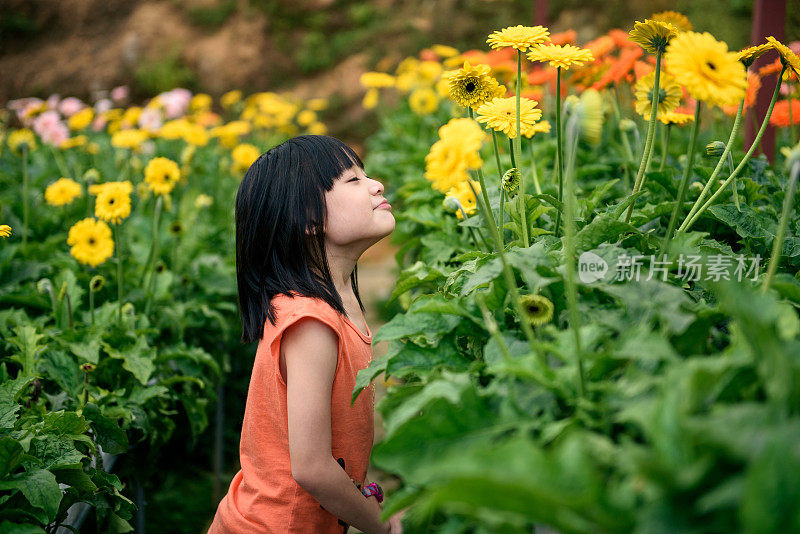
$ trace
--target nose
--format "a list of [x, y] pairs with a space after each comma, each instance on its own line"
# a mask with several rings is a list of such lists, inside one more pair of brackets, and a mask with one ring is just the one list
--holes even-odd
[[379, 194], [383, 194], [384, 190], [385, 189], [383, 184], [379, 181], [374, 179], [372, 180], [377, 184], [378, 192]]

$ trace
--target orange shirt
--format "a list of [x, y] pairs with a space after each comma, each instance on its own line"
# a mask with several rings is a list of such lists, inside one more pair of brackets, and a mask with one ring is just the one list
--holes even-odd
[[367, 367], [372, 360], [372, 334], [368, 327], [366, 335], [348, 318], [340, 314], [321, 299], [305, 297], [293, 292], [297, 296], [277, 295], [272, 299], [277, 318], [275, 326], [266, 319], [263, 337], [258, 344], [247, 397], [240, 443], [241, 468], [233, 478], [228, 491], [219, 504], [208, 534], [279, 534], [292, 533], [341, 534], [347, 532], [348, 526], [326, 510], [293, 479], [291, 469], [288, 440], [287, 389], [279, 370], [279, 345], [284, 329], [302, 317], [312, 316], [329, 325], [339, 336], [337, 363], [332, 386], [331, 403], [331, 433], [332, 455], [353, 481], [364, 484], [373, 443], [374, 383], [362, 391], [351, 407], [351, 400], [357, 372]]

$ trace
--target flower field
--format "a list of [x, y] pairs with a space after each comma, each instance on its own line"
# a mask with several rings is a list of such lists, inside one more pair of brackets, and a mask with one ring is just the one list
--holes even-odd
[[[399, 275], [388, 304], [401, 310], [374, 334], [389, 350], [359, 373], [354, 398], [383, 372], [389, 386], [379, 405], [386, 435], [373, 449], [371, 463], [397, 482], [384, 504], [384, 518], [407, 507], [403, 527], [410, 532], [631, 532], [800, 531], [800, 221], [796, 191], [800, 176], [798, 48], [772, 39], [737, 52], [675, 12], [664, 12], [579, 45], [574, 32], [554, 33], [541, 26], [509, 26], [487, 35], [485, 50], [462, 51], [440, 44], [401, 61], [392, 72], [365, 72], [363, 107], [377, 111], [381, 129], [367, 140], [366, 170], [383, 181], [395, 216]], [[264, 150], [295, 134], [327, 132], [318, 115], [326, 100], [297, 101], [287, 94], [226, 92], [220, 99], [175, 88], [137, 107], [119, 87], [94, 105], [70, 98], [12, 100], [0, 136], [0, 395], [0, 532], [54, 532], [76, 502], [90, 504], [97, 532], [130, 531], [136, 509], [132, 489], [152, 475], [153, 460], [168, 443], [183, 439], [193, 443], [208, 429], [217, 386], [231, 371], [231, 359], [241, 355], [235, 287], [233, 200], [242, 174]], [[768, 125], [775, 126], [779, 150], [773, 163], [756, 151]], [[765, 116], [755, 113], [756, 95], [768, 87], [772, 100]], [[748, 120], [758, 127], [754, 143], [742, 143]]]

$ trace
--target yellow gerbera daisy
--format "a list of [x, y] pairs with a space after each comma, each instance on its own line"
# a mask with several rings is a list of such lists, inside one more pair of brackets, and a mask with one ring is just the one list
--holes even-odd
[[459, 51], [455, 48], [450, 46], [438, 44], [435, 44], [430, 47], [432, 51], [442, 58], [447, 58], [455, 56], [459, 54]]
[[579, 119], [581, 131], [581, 136], [593, 145], [598, 145], [602, 139], [602, 128], [604, 115], [602, 98], [597, 90], [591, 88], [584, 91], [580, 97], [576, 109]]
[[467, 118], [456, 118], [440, 128], [440, 134], [442, 138], [433, 145], [429, 153], [425, 158], [426, 162], [425, 178], [432, 182], [432, 187], [445, 194], [453, 187], [469, 179], [468, 169], [479, 169], [484, 164], [479, 155], [480, 141], [485, 135], [482, 129], [474, 120]]
[[[682, 92], [680, 85], [676, 83], [673, 77], [666, 73], [661, 73], [659, 81], [660, 88], [658, 93], [657, 113], [663, 114], [673, 110], [679, 105]], [[638, 80], [634, 88], [636, 100], [635, 105], [636, 112], [649, 119], [652, 108], [655, 77], [655, 72], [651, 72]]]
[[[477, 110], [478, 115], [477, 121], [485, 124], [496, 131], [503, 132], [511, 139], [517, 137], [516, 124], [517, 119], [516, 108], [516, 96], [507, 98], [496, 98], [480, 106]], [[529, 128], [542, 117], [542, 111], [536, 107], [539, 102], [520, 96], [520, 129]]]
[[231, 172], [236, 175], [246, 172], [249, 168], [258, 158], [261, 154], [261, 152], [255, 145], [244, 143], [235, 147], [231, 153], [233, 162], [231, 166]]
[[541, 26], [528, 27], [530, 26], [517, 25], [508, 27], [494, 32], [490, 34], [486, 42], [494, 49], [498, 49], [508, 47], [512, 47], [520, 51], [524, 52], [530, 47], [550, 41], [548, 30]]
[[409, 97], [409, 106], [413, 112], [419, 115], [427, 115], [435, 112], [438, 108], [439, 99], [435, 91], [429, 87], [425, 87], [414, 90]]
[[505, 93], [505, 87], [500, 85], [490, 74], [491, 68], [486, 64], [471, 65], [469, 61], [465, 61], [462, 68], [453, 72], [447, 73], [449, 84], [449, 97], [462, 107], [470, 107], [474, 109], [493, 98], [501, 96]]
[[102, 188], [98, 193], [95, 203], [95, 216], [102, 220], [113, 224], [117, 224], [130, 215], [131, 209], [131, 203], [130, 194], [133, 189], [132, 182], [127, 181], [121, 181], [109, 182], [102, 184]]
[[366, 72], [361, 75], [360, 82], [363, 86], [370, 88], [378, 88], [391, 87], [395, 85], [395, 78], [391, 74], [380, 72]]
[[748, 47], [743, 49], [737, 53], [738, 60], [743, 63], [745, 67], [749, 67], [760, 55], [769, 50], [774, 48], [773, 43], [764, 43], [764, 44]]
[[672, 24], [678, 31], [689, 31], [693, 30], [693, 26], [686, 16], [679, 12], [669, 10], [653, 14], [650, 18], [650, 20], [664, 22]]
[[[447, 197], [452, 197], [458, 200], [467, 215], [471, 215], [476, 211], [477, 205], [477, 200], [472, 188], [474, 189], [475, 193], [480, 194], [481, 190], [479, 182], [470, 179], [462, 181], [458, 183], [446, 191]], [[463, 215], [459, 209], [455, 212], [458, 219], [463, 219]], [[473, 184], [471, 189], [470, 184]]]
[[0, 237], [4, 238], [4, 239], [11, 236], [12, 234], [12, 228], [8, 225], [0, 225]]
[[80, 184], [69, 178], [62, 178], [48, 185], [45, 191], [45, 199], [47, 203], [53, 206], [62, 206], [70, 203], [76, 198], [80, 197], [82, 193], [82, 188]]
[[94, 110], [90, 107], [86, 107], [75, 113], [68, 119], [68, 127], [72, 130], [82, 130], [90, 125], [94, 117]]
[[594, 60], [591, 51], [571, 45], [551, 45], [538, 45], [531, 48], [527, 54], [528, 58], [533, 61], [549, 62], [550, 67], [568, 69], [572, 66], [582, 66], [584, 62], [589, 62]]
[[35, 149], [37, 147], [35, 137], [31, 130], [23, 128], [16, 130], [10, 134], [7, 139], [7, 144], [12, 151], [18, 154], [25, 148], [29, 152]]
[[[672, 125], [683, 126], [694, 121], [694, 115], [672, 111], [666, 113], [657, 115], [657, 119], [665, 125]], [[644, 119], [649, 121], [649, 116]]]
[[783, 44], [772, 36], [768, 36], [767, 39], [768, 43], [772, 44], [774, 48], [778, 51], [784, 64], [789, 66], [791, 70], [793, 70], [798, 77], [800, 77], [800, 58], [787, 46]]
[[223, 94], [220, 98], [220, 103], [223, 108], [227, 109], [231, 107], [237, 103], [242, 100], [242, 92], [239, 90], [232, 90]]
[[112, 256], [114, 249], [114, 243], [110, 227], [105, 222], [86, 217], [71, 227], [68, 234], [67, 244], [71, 246], [70, 254], [79, 262], [94, 267], [102, 263]]
[[133, 150], [137, 150], [141, 147], [142, 143], [148, 139], [149, 135], [147, 131], [138, 129], [130, 129], [128, 130], [121, 130], [113, 134], [111, 138], [111, 145], [118, 148], [128, 148]]
[[735, 105], [744, 98], [746, 87], [746, 72], [744, 66], [739, 60], [736, 52], [729, 52], [726, 43], [716, 40], [710, 33], [683, 32], [673, 39], [667, 49], [666, 60], [667, 69], [677, 82], [684, 86], [693, 98], [704, 101], [712, 106]]
[[551, 124], [546, 120], [542, 120], [529, 126], [521, 126], [522, 134], [524, 137], [529, 138], [533, 137], [536, 133], [549, 133], [551, 130]]
[[163, 195], [169, 194], [173, 189], [175, 184], [180, 178], [180, 169], [177, 163], [165, 157], [156, 157], [149, 162], [145, 169], [145, 176], [144, 180], [148, 187], [154, 194]]
[[647, 52], [653, 54], [665, 51], [668, 44], [679, 33], [676, 27], [669, 23], [647, 19], [643, 23], [636, 20], [634, 28], [629, 33], [629, 39], [638, 44]]

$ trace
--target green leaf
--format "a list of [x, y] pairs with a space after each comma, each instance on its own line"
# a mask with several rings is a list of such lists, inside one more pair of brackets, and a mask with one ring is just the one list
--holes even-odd
[[746, 204], [742, 207], [742, 211], [738, 211], [736, 207], [733, 203], [712, 205], [708, 210], [713, 216], [735, 230], [740, 237], [763, 238], [775, 235], [770, 229], [775, 224], [765, 219], [763, 215], [757, 212], [750, 206]]
[[156, 354], [156, 349], [148, 346], [144, 335], [136, 338], [135, 346], [119, 350], [105, 342], [101, 342], [103, 347], [110, 357], [123, 360], [123, 368], [129, 371], [139, 380], [141, 384], [146, 385], [154, 369], [154, 362]]
[[588, 224], [579, 230], [576, 235], [576, 251], [585, 251], [596, 247], [602, 243], [615, 243], [630, 234], [636, 234], [640, 233], [636, 227], [610, 217], [600, 215], [596, 217]]
[[77, 397], [82, 390], [83, 384], [83, 374], [80, 369], [78, 364], [72, 357], [62, 350], [49, 350], [40, 357], [39, 370], [58, 385], [62, 390], [67, 392], [71, 397]]
[[4, 520], [5, 521], [0, 522], [0, 532], [7, 534], [46, 534], [46, 531], [38, 525], [30, 524], [19, 524]]
[[21, 461], [23, 456], [23, 449], [17, 440], [7, 436], [0, 438], [0, 478], [5, 477], [8, 473], [12, 472]]
[[79, 463], [85, 456], [75, 448], [73, 441], [70, 437], [63, 436], [44, 435], [33, 438], [32, 443], [35, 448], [35, 454], [40, 463], [40, 467], [50, 470], [59, 468]]
[[37, 376], [27, 376], [21, 375], [15, 379], [6, 381], [0, 385], [0, 428], [12, 428], [17, 419], [16, 413], [21, 407], [17, 401], [29, 384], [35, 380]]
[[120, 454], [128, 451], [128, 441], [126, 433], [118, 424], [101, 413], [100, 408], [96, 405], [90, 402], [85, 405], [83, 409], [83, 415], [91, 424], [91, 426], [96, 435], [96, 439], [105, 452], [112, 454]]
[[49, 521], [54, 521], [62, 498], [62, 494], [55, 477], [50, 471], [35, 469], [30, 471], [13, 476], [4, 480], [0, 480], [0, 490], [19, 490], [33, 507], [43, 509]]
[[83, 493], [90, 492], [94, 492], [98, 490], [97, 486], [93, 483], [88, 473], [84, 471], [83, 465], [79, 463], [71, 466], [65, 466], [61, 468], [57, 468], [52, 470], [58, 482], [68, 485]]

